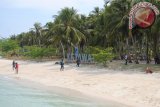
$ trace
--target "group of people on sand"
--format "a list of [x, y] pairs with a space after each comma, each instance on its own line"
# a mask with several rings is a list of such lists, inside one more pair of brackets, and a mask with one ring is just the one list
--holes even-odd
[[[150, 67], [146, 67], [145, 71], [148, 75], [148, 73], [152, 74], [153, 72]], [[124, 57], [125, 61], [125, 65], [127, 65], [128, 61], [128, 56], [127, 53]]]
[[[133, 59], [135, 63], [138, 64], [139, 64], [139, 59], [140, 61], [147, 60], [148, 60], [149, 63], [152, 61], [151, 58], [146, 59], [148, 58], [145, 56], [138, 55], [130, 54], [131, 53], [127, 54], [121, 55], [121, 60], [125, 60], [125, 65], [127, 65], [129, 63], [133, 63]], [[155, 65], [156, 64], [160, 64], [160, 54], [156, 54], [154, 58]]]
[[19, 64], [13, 60], [12, 64], [13, 70], [17, 71], [16, 72], [16, 74], [18, 74]]
[[[16, 74], [18, 74], [19, 64], [13, 60], [12, 65], [13, 70], [17, 71], [16, 72]], [[60, 67], [61, 65], [60, 70], [61, 71], [65, 70], [64, 69], [64, 61], [63, 58], [60, 62]], [[77, 57], [76, 64], [77, 62], [77, 67], [79, 67], [80, 63], [80, 59], [78, 58]]]
[[[65, 70], [64, 69], [64, 61], [63, 58], [60, 62], [60, 67], [61, 65], [60, 70], [61, 71]], [[78, 58], [77, 57], [76, 63], [77, 65], [75, 66], [79, 67], [80, 63], [80, 59]]]
[[[132, 59], [133, 60], [134, 59], [134, 62], [137, 64], [139, 64], [138, 58], [136, 57], [133, 56], [135, 55], [131, 54], [126, 54], [123, 56], [125, 57], [120, 59], [125, 59], [125, 65], [127, 65], [129, 63], [133, 63]], [[121, 57], [123, 57], [122, 55]], [[133, 57], [134, 57], [134, 58], [133, 58]]]
[[[12, 64], [13, 70], [17, 71], [16, 72], [16, 74], [18, 74], [19, 64], [13, 60]], [[64, 69], [64, 61], [63, 58], [60, 62], [60, 67], [61, 65], [60, 70], [61, 71], [65, 70]], [[153, 73], [153, 72], [150, 67], [147, 67], [145, 71], [148, 75], [149, 72], [150, 74]], [[80, 63], [80, 59], [78, 58], [77, 57], [76, 63], [77, 65], [75, 66], [79, 67]], [[125, 57], [125, 59], [126, 59], [126, 58]], [[127, 64], [127, 61], [126, 62]]]

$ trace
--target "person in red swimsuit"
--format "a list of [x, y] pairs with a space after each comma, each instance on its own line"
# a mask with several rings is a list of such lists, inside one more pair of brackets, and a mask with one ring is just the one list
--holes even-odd
[[18, 74], [19, 64], [17, 63], [15, 64], [16, 74]]

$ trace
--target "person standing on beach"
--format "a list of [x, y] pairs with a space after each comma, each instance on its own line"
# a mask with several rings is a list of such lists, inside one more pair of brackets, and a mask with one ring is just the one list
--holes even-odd
[[127, 64], [128, 60], [127, 62], [128, 58], [128, 55], [126, 53], [125, 58], [125, 65], [127, 65]]
[[155, 64], [158, 64], [159, 58], [157, 54], [156, 54], [154, 58], [155, 62]]
[[14, 60], [13, 59], [12, 65], [14, 71], [15, 68], [15, 64], [16, 64]]
[[15, 63], [16, 74], [18, 74], [19, 64], [17, 63]]
[[64, 65], [63, 58], [60, 63], [61, 66], [60, 71], [63, 71], [64, 69]]
[[79, 67], [80, 63], [80, 58], [77, 58], [76, 64], [77, 62], [77, 67]]

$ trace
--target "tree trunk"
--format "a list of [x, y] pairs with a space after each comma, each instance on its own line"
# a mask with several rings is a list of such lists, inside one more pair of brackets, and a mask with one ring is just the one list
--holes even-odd
[[63, 55], [63, 59], [65, 59], [65, 53], [63, 44], [60, 40], [61, 48], [62, 46]]
[[127, 37], [126, 39], [126, 53], [128, 53], [129, 49], [129, 42]]
[[39, 32], [39, 41], [38, 42], [40, 48], [41, 46], [41, 37], [42, 39], [41, 29]]
[[153, 44], [154, 43], [153, 47], [154, 57], [157, 53], [157, 39], [158, 41], [157, 35], [154, 35], [154, 40]]
[[40, 38], [38, 42], [39, 46], [40, 47], [41, 47], [41, 43]]
[[149, 34], [147, 34], [147, 40], [146, 44], [147, 42], [146, 46], [147, 44], [146, 49], [147, 47], [146, 51], [146, 55], [147, 59], [146, 58], [146, 63], [149, 64], [149, 42], [148, 44], [149, 40]]

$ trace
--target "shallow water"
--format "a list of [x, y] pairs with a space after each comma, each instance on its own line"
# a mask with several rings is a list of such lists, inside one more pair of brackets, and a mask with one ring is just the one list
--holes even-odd
[[16, 82], [12, 79], [7, 78], [9, 77], [4, 77], [0, 76], [0, 107], [125, 107], [123, 106], [118, 106], [114, 104], [101, 104], [97, 102], [90, 100], [86, 100], [86, 98], [80, 97], [76, 96], [78, 97], [73, 96], [71, 97], [60, 94], [55, 93], [46, 91], [46, 90], [35, 88], [30, 87], [23, 85], [20, 84]]

